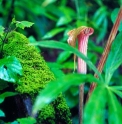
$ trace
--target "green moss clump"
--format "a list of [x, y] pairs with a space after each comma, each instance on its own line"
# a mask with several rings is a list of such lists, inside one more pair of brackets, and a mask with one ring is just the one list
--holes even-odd
[[10, 33], [8, 37], [8, 40], [4, 46], [4, 56], [12, 56], [10, 55], [17, 57], [21, 63], [23, 68], [23, 75], [20, 79], [21, 85], [18, 85], [16, 89], [18, 92], [23, 93], [33, 94], [34, 93], [38, 93], [39, 90], [44, 88], [47, 83], [52, 80], [54, 80], [54, 76], [47, 65], [44, 60], [37, 51], [34, 46], [30, 45], [28, 39], [23, 35], [16, 32], [12, 32], [14, 33]]
[[39, 117], [38, 123], [43, 124], [55, 124], [55, 117], [56, 119], [55, 115], [55, 111], [53, 106], [51, 105], [47, 105], [44, 109], [43, 107], [43, 111], [42, 109], [41, 112], [39, 114], [38, 119]]
[[[41, 89], [45, 88], [46, 84], [52, 80], [56, 79], [55, 78], [54, 75], [50, 70], [43, 58], [34, 46], [30, 45], [28, 39], [23, 35], [17, 32], [13, 32], [15, 31], [11, 32], [10, 32], [8, 36], [3, 49], [3, 53], [4, 57], [9, 56], [14, 56], [18, 58], [22, 65], [23, 69], [23, 76], [20, 77], [21, 84], [16, 84], [18, 85], [14, 88], [21, 94], [27, 94], [31, 95], [32, 100], [33, 99]], [[62, 95], [61, 95], [52, 103], [54, 104], [48, 105], [43, 109], [39, 112], [38, 119], [39, 123], [44, 124], [56, 124], [60, 122], [60, 124], [71, 124], [70, 115], [71, 115], [68, 107]]]
[[55, 108], [56, 113], [57, 111], [56, 116], [56, 120], [58, 124], [59, 120], [61, 124], [72, 124], [72, 122], [70, 118], [68, 117], [72, 115], [71, 114], [69, 110], [69, 107], [68, 107], [64, 98], [64, 97], [61, 96], [63, 95], [59, 95], [59, 96], [53, 103], [53, 104]]

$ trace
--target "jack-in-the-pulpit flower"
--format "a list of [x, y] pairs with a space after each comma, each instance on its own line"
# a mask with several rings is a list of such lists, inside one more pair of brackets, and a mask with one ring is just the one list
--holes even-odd
[[[81, 27], [74, 29], [68, 32], [69, 37], [68, 40], [68, 44], [72, 46], [73, 47], [77, 46], [76, 45], [76, 42], [78, 38], [78, 50], [82, 53], [87, 56], [87, 48], [89, 36], [93, 34], [94, 31], [93, 28], [84, 26], [81, 26]], [[80, 85], [79, 88], [79, 124], [82, 124], [83, 120], [83, 105], [84, 97], [83, 99], [84, 95], [84, 85]], [[78, 73], [86, 74], [87, 70], [86, 62], [80, 58], [78, 57], [77, 69]], [[74, 62], [75, 64], [76, 57], [74, 54]], [[75, 68], [75, 65], [74, 66]]]
[[[84, 26], [81, 26], [81, 27], [74, 29], [68, 32], [69, 37], [68, 40], [68, 44], [74, 47], [76, 46], [76, 42], [78, 38], [78, 50], [82, 53], [87, 56], [87, 49], [88, 39], [91, 34], [93, 34], [94, 31], [93, 28], [88, 27]], [[78, 72], [81, 73], [86, 74], [86, 68], [87, 70], [86, 65], [86, 64], [82, 59], [78, 58]], [[76, 59], [76, 57], [73, 58]]]

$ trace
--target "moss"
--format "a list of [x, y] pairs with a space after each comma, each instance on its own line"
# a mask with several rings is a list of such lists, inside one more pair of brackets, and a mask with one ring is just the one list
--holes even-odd
[[38, 118], [39, 118], [38, 123], [41, 124], [55, 124], [55, 117], [56, 119], [55, 115], [55, 111], [53, 106], [51, 105], [47, 105], [44, 109], [40, 111]]
[[[50, 81], [55, 79], [54, 75], [50, 70], [43, 58], [34, 46], [30, 45], [28, 39], [23, 35], [17, 32], [12, 32], [10, 33], [9, 33], [8, 37], [3, 49], [4, 57], [9, 56], [14, 56], [18, 58], [22, 65], [23, 69], [23, 75], [24, 76], [20, 77], [21, 84], [19, 86], [19, 84], [14, 88], [21, 94], [31, 94], [33, 100], [34, 93], [36, 95], [41, 89], [45, 88], [46, 84]], [[44, 121], [44, 124], [56, 124], [59, 122], [62, 124], [71, 124], [70, 116], [70, 112], [68, 107], [64, 98], [60, 95], [53, 103], [54, 104], [49, 105], [45, 108], [39, 112], [39, 114], [38, 119], [39, 123], [43, 124]]]
[[12, 33], [10, 33], [8, 37], [8, 40], [4, 46], [4, 56], [16, 56], [20, 61], [22, 65], [23, 69], [23, 75], [20, 79], [21, 85], [18, 85], [16, 89], [18, 92], [23, 93], [29, 93], [27, 94], [37, 93], [39, 90], [44, 88], [45, 86], [49, 81], [54, 79], [54, 77], [53, 73], [51, 73], [47, 65], [44, 60], [37, 51], [34, 46], [30, 45], [28, 40], [24, 35], [14, 32]]
[[64, 98], [64, 97], [61, 96], [63, 95], [59, 95], [59, 97], [53, 102], [53, 106], [54, 106], [56, 113], [57, 111], [56, 116], [57, 117], [56, 120], [58, 124], [59, 120], [61, 124], [72, 124], [72, 122], [70, 118], [68, 118], [72, 115], [71, 114], [69, 110], [69, 107], [68, 107]]

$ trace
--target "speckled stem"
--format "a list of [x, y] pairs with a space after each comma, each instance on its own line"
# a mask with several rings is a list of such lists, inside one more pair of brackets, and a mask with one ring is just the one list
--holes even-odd
[[[83, 84], [79, 86], [79, 124], [82, 124], [83, 122], [83, 110], [84, 96], [84, 84]], [[87, 49], [88, 37], [90, 36], [86, 35], [79, 35], [78, 40], [78, 48], [80, 52], [87, 56]], [[86, 74], [87, 70], [86, 62], [83, 60], [79, 58], [78, 59], [78, 73]]]
[[[107, 43], [105, 47], [104, 51], [99, 61], [97, 68], [100, 73], [102, 73], [103, 68], [108, 56], [111, 49], [111, 46], [114, 40], [118, 30], [120, 24], [122, 19], [122, 6], [121, 6], [116, 20], [113, 26], [107, 41]], [[93, 82], [90, 87], [90, 89], [88, 93], [88, 95], [86, 99], [87, 102], [90, 97], [94, 89], [96, 88], [97, 84]], [[97, 78], [98, 78], [98, 75], [97, 74], [93, 75]]]

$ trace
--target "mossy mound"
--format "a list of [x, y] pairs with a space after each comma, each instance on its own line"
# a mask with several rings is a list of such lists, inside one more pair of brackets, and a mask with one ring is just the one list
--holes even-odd
[[[13, 31], [14, 32], [10, 32], [8, 36], [3, 49], [3, 53], [4, 57], [9, 56], [14, 56], [18, 58], [22, 65], [23, 69], [23, 76], [19, 78], [21, 83], [20, 85], [18, 84], [15, 89], [17, 91], [21, 94], [28, 94], [32, 96], [34, 96], [34, 94], [37, 94], [41, 89], [45, 88], [46, 84], [50, 81], [55, 79], [54, 75], [50, 70], [43, 58], [38, 52], [36, 48], [34, 46], [30, 45], [28, 39], [23, 35], [17, 32]], [[39, 112], [38, 120], [39, 118], [39, 123], [44, 124], [58, 124], [56, 123], [65, 124], [70, 124], [72, 123], [70, 119], [71, 114], [65, 100], [61, 94], [51, 105], [46, 105], [48, 106]]]
[[36, 93], [41, 89], [43, 89], [48, 82], [52, 80], [54, 80], [54, 76], [52, 72], [51, 73], [47, 65], [44, 60], [37, 51], [34, 46], [30, 45], [28, 39], [23, 35], [19, 33], [15, 32], [9, 34], [8, 39], [5, 45], [4, 46], [4, 51], [3, 49], [4, 55], [5, 56], [12, 56], [10, 55], [17, 57], [21, 63], [23, 68], [23, 75], [20, 79], [21, 85], [18, 85], [16, 89], [18, 92], [23, 93], [27, 93], [29, 94]]

